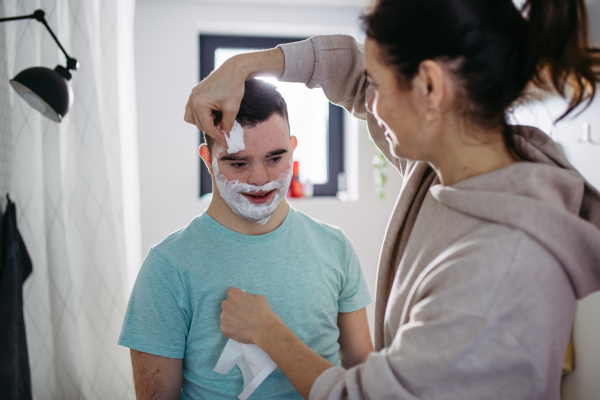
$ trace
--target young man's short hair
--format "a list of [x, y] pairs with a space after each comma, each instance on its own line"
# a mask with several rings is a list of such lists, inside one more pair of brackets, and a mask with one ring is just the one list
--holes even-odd
[[[251, 128], [267, 120], [275, 113], [285, 118], [288, 122], [289, 129], [289, 122], [286, 103], [284, 99], [277, 89], [276, 86], [259, 79], [250, 79], [245, 82], [245, 90], [236, 119], [241, 126]], [[214, 139], [204, 133], [204, 138], [210, 152], [212, 152], [212, 147], [214, 143]], [[216, 117], [214, 121], [216, 125], [221, 122], [222, 117], [222, 113], [218, 111], [213, 111]]]

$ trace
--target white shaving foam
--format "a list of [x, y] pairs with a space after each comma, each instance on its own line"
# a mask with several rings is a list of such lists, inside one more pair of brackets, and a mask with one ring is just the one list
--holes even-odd
[[221, 130], [224, 134], [227, 145], [227, 150], [228, 154], [232, 154], [241, 151], [245, 150], [244, 136], [244, 132], [242, 126], [235, 120], [232, 129], [228, 135], [225, 131]]
[[[288, 190], [292, 177], [292, 167], [293, 159], [290, 159], [289, 169], [274, 180], [262, 186], [257, 186], [244, 183], [238, 180], [232, 181], [228, 181], [224, 175], [219, 173], [217, 160], [218, 156], [225, 148], [221, 147], [215, 149], [215, 156], [212, 161], [213, 172], [216, 184], [221, 196], [225, 201], [232, 211], [242, 218], [257, 222], [262, 225], [266, 224], [285, 196]], [[270, 202], [263, 204], [252, 204], [242, 193], [261, 191], [270, 191], [276, 190]]]

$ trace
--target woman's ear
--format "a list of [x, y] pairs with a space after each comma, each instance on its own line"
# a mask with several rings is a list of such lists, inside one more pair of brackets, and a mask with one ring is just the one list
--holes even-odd
[[424, 101], [427, 108], [426, 119], [429, 123], [439, 119], [442, 105], [447, 94], [447, 83], [444, 69], [438, 62], [431, 60], [426, 60], [421, 63], [419, 67], [419, 77], [421, 81], [420, 90], [422, 98]]
[[213, 175], [212, 162], [212, 156], [208, 147], [206, 143], [204, 143], [200, 146], [199, 150], [199, 154], [200, 156], [203, 160], [210, 174]]

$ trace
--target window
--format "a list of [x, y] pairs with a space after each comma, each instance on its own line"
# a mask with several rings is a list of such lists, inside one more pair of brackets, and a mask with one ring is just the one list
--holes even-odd
[[[343, 149], [343, 109], [328, 102], [321, 89], [308, 89], [302, 84], [279, 82], [274, 78], [261, 78], [275, 85], [287, 102], [291, 134], [298, 138], [298, 145], [294, 154], [294, 160], [299, 161], [300, 169], [300, 180], [304, 182], [309, 181], [313, 183], [314, 196], [335, 196], [338, 191], [338, 180], [343, 179], [344, 168]], [[234, 55], [246, 52], [272, 48], [280, 44], [303, 40], [303, 38], [279, 38], [200, 35], [200, 78], [203, 79], [226, 60]], [[200, 160], [200, 196], [211, 193], [212, 189], [210, 175], [204, 163]], [[201, 132], [200, 143], [205, 142]]]

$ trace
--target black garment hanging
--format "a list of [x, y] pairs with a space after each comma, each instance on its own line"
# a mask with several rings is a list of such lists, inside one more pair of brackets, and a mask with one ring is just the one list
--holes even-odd
[[23, 284], [32, 271], [32, 264], [23, 241], [17, 229], [16, 212], [16, 207], [7, 195], [8, 204], [5, 213], [1, 216], [0, 229], [0, 400], [27, 400], [32, 399], [31, 390], [31, 381], [27, 345], [25, 331], [23, 304]]

